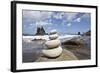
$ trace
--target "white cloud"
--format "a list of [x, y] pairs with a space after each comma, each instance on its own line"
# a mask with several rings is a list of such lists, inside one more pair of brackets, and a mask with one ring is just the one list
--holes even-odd
[[60, 12], [55, 14], [54, 12], [53, 17], [57, 19], [62, 19], [64, 14], [64, 12]]
[[88, 13], [86, 13], [82, 15], [74, 20], [76, 22], [81, 22], [82, 17], [83, 18], [87, 18], [85, 19], [90, 18], [90, 14]]
[[77, 22], [80, 22], [81, 20], [81, 18], [77, 18], [77, 19], [73, 21]]
[[74, 13], [68, 12], [64, 13], [66, 12], [60, 12], [55, 14], [54, 12], [53, 16], [54, 18], [59, 19], [66, 19], [66, 21], [71, 21], [75, 18], [78, 13]]
[[84, 18], [90, 18], [90, 13], [86, 13], [81, 17]]
[[47, 19], [51, 17], [52, 13], [53, 12], [48, 12], [36, 11], [23, 11], [23, 15], [25, 19], [26, 18], [33, 19], [34, 21], [38, 21]]
[[[27, 18], [26, 19], [27, 22], [31, 22], [35, 23], [36, 26], [40, 26], [44, 25], [42, 26], [47, 25], [52, 25], [51, 21], [53, 20], [50, 20], [51, 16], [52, 16], [53, 12], [49, 12], [39, 11], [23, 11], [23, 18]], [[33, 24], [28, 24], [31, 25]]]
[[37, 24], [35, 25], [44, 25], [42, 26], [47, 25], [52, 25], [53, 24], [52, 21], [51, 17], [53, 16], [54, 18], [58, 19], [62, 19], [63, 20], [62, 24], [69, 23], [66, 25], [71, 26], [72, 25], [71, 22], [80, 22], [82, 17], [90, 17], [88, 13], [85, 14], [81, 16], [77, 17], [77, 13], [78, 14], [80, 13], [68, 12], [57, 12], [57, 13], [50, 11], [52, 12], [40, 11], [23, 11], [23, 17], [27, 19], [28, 22], [33, 22]]
[[65, 17], [67, 20], [67, 21], [71, 22], [75, 17], [76, 19], [76, 15], [79, 13], [65, 13]]
[[70, 23], [68, 23], [67, 26], [69, 27], [73, 24]]
[[49, 22], [38, 21], [40, 22], [36, 22], [36, 25], [39, 26], [51, 25], [53, 24]]
[[31, 26], [35, 25], [31, 23], [32, 24], [28, 24]]

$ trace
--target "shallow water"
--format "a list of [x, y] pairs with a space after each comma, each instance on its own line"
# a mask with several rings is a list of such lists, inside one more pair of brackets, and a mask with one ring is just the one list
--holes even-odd
[[43, 42], [45, 41], [37, 41], [27, 42], [23, 41], [22, 43], [23, 47], [22, 51], [24, 52], [22, 52], [23, 56], [23, 62], [34, 62], [38, 57], [42, 55], [41, 52], [43, 48]]

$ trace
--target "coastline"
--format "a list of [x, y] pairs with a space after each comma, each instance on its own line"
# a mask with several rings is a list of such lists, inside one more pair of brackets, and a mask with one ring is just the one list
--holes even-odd
[[[44, 40], [31, 40], [33, 39], [31, 38], [25, 38], [26, 37], [22, 38], [25, 40], [25, 39], [29, 40], [28, 39], [33, 41], [27, 42], [28, 41], [24, 41], [22, 42], [23, 46], [23, 50], [22, 48], [23, 52], [23, 54], [22, 52], [23, 56], [23, 63], [33, 62], [37, 62], [38, 59], [41, 58], [42, 54], [41, 52], [43, 48], [43, 44]], [[91, 41], [90, 37], [82, 37], [83, 40], [84, 38], [85, 45], [81, 45], [80, 47], [71, 45], [65, 45], [67, 46], [62, 45], [63, 49], [67, 51], [67, 50], [71, 52], [72, 54], [73, 52], [73, 55], [77, 57], [79, 61], [80, 60], [85, 60], [90, 59], [91, 55], [90, 56], [91, 52], [89, 51], [91, 51], [90, 47], [91, 49], [90, 44], [91, 46], [90, 39]], [[67, 41], [68, 40], [72, 40], [70, 39], [74, 38], [76, 39], [76, 38], [79, 39], [79, 36], [78, 36], [75, 38], [75, 36], [74, 36], [70, 38], [69, 37], [65, 38], [63, 36], [63, 39], [61, 39], [61, 42]], [[54, 58], [53, 61], [55, 61]], [[88, 39], [88, 43], [87, 41]], [[67, 59], [66, 60], [67, 62]]]

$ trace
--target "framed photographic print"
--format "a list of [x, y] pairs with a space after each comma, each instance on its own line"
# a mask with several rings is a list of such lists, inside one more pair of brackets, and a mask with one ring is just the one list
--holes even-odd
[[80, 68], [89, 67], [97, 67], [97, 19], [97, 6], [82, 5], [64, 4], [48, 3], [34, 2], [16, 1], [12, 1], [11, 4], [11, 70], [12, 72], [29, 71], [48, 70], [59, 69]]

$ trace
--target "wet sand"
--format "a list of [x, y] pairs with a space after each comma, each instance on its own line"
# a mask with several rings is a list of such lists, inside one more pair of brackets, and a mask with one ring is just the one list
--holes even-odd
[[71, 51], [75, 56], [78, 56], [76, 57], [80, 60], [84, 60], [91, 59], [91, 40], [89, 36], [87, 37], [82, 37], [83, 41], [84, 39], [84, 44], [82, 45], [77, 46], [73, 45], [63, 45], [62, 47], [66, 49], [67, 50]]
[[80, 60], [85, 60], [90, 59], [91, 56], [89, 55], [91, 54], [90, 49], [87, 45], [82, 46], [78, 47], [74, 46], [73, 47], [68, 45], [65, 47], [68, 47], [64, 49], [71, 51], [75, 56], [78, 56], [76, 57]]

